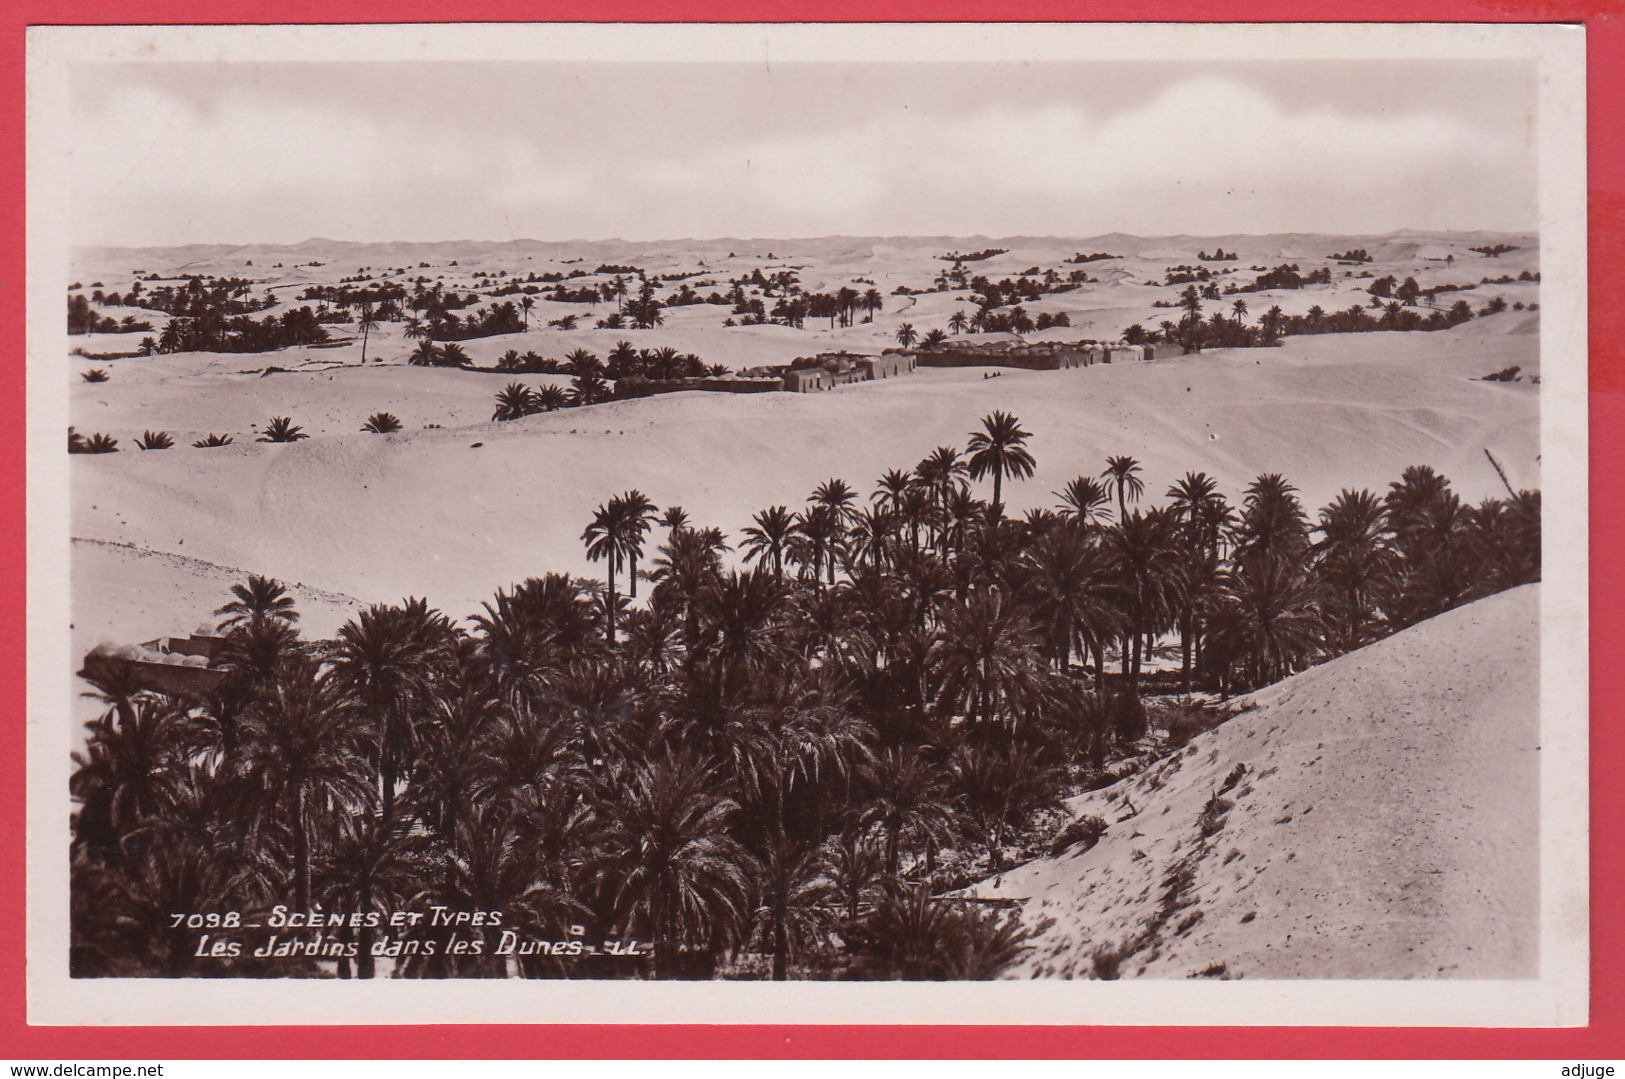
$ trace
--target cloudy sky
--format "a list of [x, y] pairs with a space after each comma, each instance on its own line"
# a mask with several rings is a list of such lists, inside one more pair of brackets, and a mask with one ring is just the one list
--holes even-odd
[[313, 236], [366, 241], [917, 235], [966, 236], [1387, 231], [1401, 228], [1526, 230], [1535, 227], [1534, 66], [1518, 61], [1202, 63], [471, 63], [463, 62], [78, 64], [71, 74], [70, 128], [74, 242], [84, 244], [296, 242]]

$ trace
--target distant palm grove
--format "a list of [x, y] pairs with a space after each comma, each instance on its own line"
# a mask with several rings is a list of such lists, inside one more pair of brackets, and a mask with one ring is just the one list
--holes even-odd
[[[1054, 508], [1007, 517], [1003, 500], [1036, 466], [1018, 418], [994, 412], [968, 440], [883, 475], [867, 498], [834, 477], [798, 505], [764, 506], [735, 537], [633, 490], [605, 500], [586, 522], [581, 542], [603, 581], [546, 573], [501, 590], [472, 617], [457, 622], [418, 599], [362, 610], [331, 640], [301, 639], [293, 600], [276, 581], [250, 577], [220, 610], [223, 680], [195, 697], [145, 687], [134, 662], [93, 654], [83, 674], [106, 707], [73, 762], [72, 965], [75, 976], [974, 979], [995, 977], [1023, 953], [1027, 934], [1012, 913], [952, 893], [1007, 866], [1099, 835], [1071, 821], [1061, 800], [1121, 776], [1150, 729], [1172, 738], [1223, 719], [1228, 695], [1251, 690], [1474, 599], [1540, 578], [1540, 493], [1526, 490], [1468, 505], [1429, 467], [1410, 467], [1383, 492], [1346, 490], [1312, 517], [1284, 476], [1260, 475], [1233, 502], [1201, 471], [1153, 480], [1132, 457], [1112, 457], [1055, 492]], [[334, 950], [291, 958], [204, 955], [190, 917], [231, 910], [262, 926], [276, 907], [322, 913]], [[389, 912], [500, 911], [500, 924], [462, 929], [466, 950], [446, 948], [443, 927], [389, 928]], [[511, 940], [646, 943], [636, 955], [574, 955], [504, 946]]]

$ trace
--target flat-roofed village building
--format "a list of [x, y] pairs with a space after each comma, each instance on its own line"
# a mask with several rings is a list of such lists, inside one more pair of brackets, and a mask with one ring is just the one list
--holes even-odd
[[212, 626], [202, 626], [192, 634], [184, 637], [163, 637], [139, 644], [114, 645], [108, 641], [98, 645], [85, 656], [85, 668], [90, 669], [101, 663], [129, 662], [144, 687], [180, 696], [202, 696], [218, 687], [227, 672], [212, 666], [223, 644], [223, 639]]

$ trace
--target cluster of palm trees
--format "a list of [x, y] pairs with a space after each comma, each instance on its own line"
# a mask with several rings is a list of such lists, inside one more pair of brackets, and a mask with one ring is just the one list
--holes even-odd
[[724, 365], [706, 365], [699, 356], [668, 347], [638, 349], [623, 339], [608, 352], [607, 360], [584, 348], [573, 349], [562, 362], [544, 358], [532, 351], [522, 354], [512, 349], [498, 359], [497, 370], [568, 373], [572, 378], [568, 389], [551, 385], [530, 389], [519, 383], [510, 383], [497, 394], [494, 420], [510, 420], [560, 408], [590, 405], [609, 400], [643, 396], [652, 390], [650, 383], [686, 378], [726, 375], [730, 370]]
[[578, 404], [595, 403], [585, 396], [577, 396], [559, 386], [549, 384], [533, 389], [515, 381], [507, 385], [495, 396], [496, 405], [492, 417], [493, 421], [509, 421]]
[[375, 310], [381, 319], [395, 321], [401, 317], [408, 295], [404, 286], [397, 284], [380, 284], [373, 280], [357, 288], [354, 283], [367, 280], [364, 274], [354, 278], [347, 278], [338, 285], [310, 285], [298, 296], [302, 300], [314, 300], [325, 306], [330, 305], [346, 313], [352, 308]]
[[68, 301], [67, 326], [69, 335], [148, 332], [152, 331], [152, 323], [145, 321], [138, 321], [132, 316], [124, 316], [121, 320], [108, 316], [100, 316], [91, 305], [91, 301], [81, 294], [70, 294]]
[[104, 303], [110, 306], [129, 306], [161, 311], [174, 316], [198, 318], [210, 313], [229, 316], [246, 314], [272, 306], [275, 301], [269, 293], [263, 298], [252, 298], [253, 282], [243, 278], [188, 275], [181, 286], [160, 285], [145, 291], [143, 281], [137, 277], [128, 293], [93, 291], [91, 303]]
[[481, 337], [519, 333], [528, 330], [529, 313], [535, 304], [528, 296], [517, 302], [504, 300], [480, 307], [460, 317], [443, 299], [430, 292], [425, 299], [425, 315], [407, 317], [405, 336], [425, 342], [463, 340]]
[[226, 316], [212, 310], [200, 316], [171, 317], [156, 339], [149, 337], [141, 340], [142, 355], [197, 351], [230, 352], [268, 352], [290, 347], [320, 344], [330, 338], [319, 314], [305, 306], [285, 310], [279, 315], [269, 315], [257, 320], [249, 316]]
[[[1539, 493], [1525, 491], [1467, 506], [1432, 469], [1411, 467], [1383, 494], [1346, 490], [1312, 520], [1282, 476], [1260, 475], [1233, 506], [1209, 476], [1190, 472], [1150, 509], [1142, 466], [1123, 455], [1058, 491], [1056, 507], [1008, 517], [1004, 489], [1033, 475], [1030, 435], [1013, 415], [991, 414], [963, 447], [941, 446], [912, 468], [887, 471], [867, 500], [838, 477], [819, 485], [802, 506], [761, 509], [732, 546], [724, 532], [630, 490], [596, 508], [581, 539], [603, 582], [552, 573], [500, 591], [473, 618], [458, 624], [418, 599], [364, 610], [331, 641], [300, 640], [291, 600], [275, 582], [252, 577], [223, 609], [222, 681], [189, 698], [145, 689], [134, 666], [102, 657], [83, 672], [107, 706], [74, 763], [73, 960], [77, 974], [375, 974], [384, 955], [396, 976], [966, 978], [995, 976], [1023, 950], [1016, 922], [940, 894], [1046, 845], [1063, 797], [1102, 773], [1120, 743], [1143, 735], [1155, 664], [1169, 669], [1162, 692], [1250, 689], [1461, 603], [1539, 577]], [[430, 949], [435, 930], [336, 929], [356, 952], [331, 963], [199, 958], [196, 937], [171, 927], [173, 912], [265, 910], [277, 902], [344, 915], [405, 909], [497, 910], [519, 938], [652, 941], [642, 959], [498, 953], [499, 929], [473, 930], [479, 954]]]
[[[1447, 329], [1474, 318], [1474, 312], [1465, 300], [1458, 301], [1447, 310], [1431, 309], [1426, 314], [1396, 297], [1384, 303], [1381, 297], [1372, 296], [1370, 309], [1357, 302], [1345, 310], [1328, 313], [1317, 303], [1303, 315], [1288, 315], [1276, 304], [1258, 317], [1256, 323], [1248, 323], [1248, 301], [1239, 297], [1230, 301], [1230, 316], [1217, 308], [1203, 318], [1202, 300], [1216, 297], [1216, 291], [1204, 294], [1194, 285], [1188, 285], [1176, 304], [1186, 312], [1179, 321], [1164, 320], [1152, 331], [1137, 323], [1125, 329], [1124, 338], [1130, 344], [1164, 341], [1179, 344], [1185, 353], [1200, 352], [1204, 348], [1271, 347], [1280, 343], [1283, 336], [1384, 331], [1425, 331]], [[1504, 299], [1496, 310], [1505, 309]]]
[[419, 340], [418, 344], [407, 356], [408, 364], [415, 366], [465, 368], [473, 366], [473, 359], [462, 346], [454, 342], [438, 345], [426, 338]]
[[[828, 329], [852, 327], [860, 311], [865, 312], [865, 321], [884, 308], [884, 298], [877, 288], [871, 287], [862, 292], [846, 284], [829, 293], [804, 292], [797, 284], [793, 275], [786, 272], [761, 281], [762, 296], [747, 294], [746, 287], [750, 278], [734, 282], [725, 300], [733, 305], [731, 314], [741, 316], [738, 324], [753, 325], [771, 322], [799, 329], [804, 328], [807, 319], [828, 319]], [[764, 298], [774, 298], [775, 289], [780, 290], [774, 305], [770, 310]]]

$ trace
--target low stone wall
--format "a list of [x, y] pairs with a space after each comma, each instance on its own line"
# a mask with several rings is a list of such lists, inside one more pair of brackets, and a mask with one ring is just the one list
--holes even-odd
[[706, 378], [698, 380], [697, 389], [710, 392], [741, 393], [775, 392], [783, 388], [782, 380], [775, 379], [751, 378]]
[[712, 392], [739, 393], [772, 392], [783, 388], [781, 380], [776, 378], [728, 377], [687, 377], [676, 379], [656, 379], [636, 378], [619, 380], [618, 385], [625, 384], [624, 393], [632, 397], [644, 397], [669, 393], [693, 390]]
[[1002, 351], [991, 349], [925, 350], [916, 354], [918, 366], [947, 368], [996, 366], [1032, 370], [1051, 370], [1087, 365], [1072, 355], [1064, 356], [1051, 352]]
[[1057, 370], [1091, 366], [1096, 363], [1135, 362], [1150, 358], [1150, 350], [1148, 346], [1074, 343], [1036, 343], [984, 342], [972, 343], [961, 341], [913, 353], [919, 365], [926, 367], [967, 367], [976, 366], [1005, 367], [1032, 370]]

